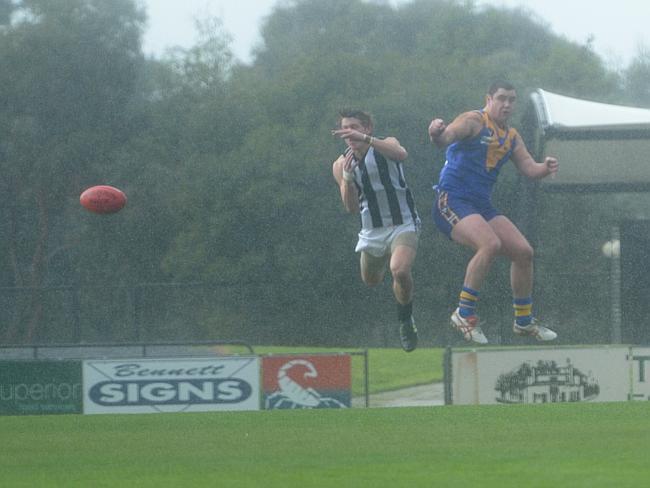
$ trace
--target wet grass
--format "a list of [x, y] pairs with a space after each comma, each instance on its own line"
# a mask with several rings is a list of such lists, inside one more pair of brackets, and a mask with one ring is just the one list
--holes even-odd
[[494, 487], [644, 487], [650, 477], [650, 465], [647, 460], [650, 443], [650, 405], [647, 401], [626, 403], [463, 406], [369, 409], [238, 412], [183, 414], [14, 417], [0, 417], [0, 469], [2, 486], [13, 487], [283, 487]]
[[[370, 348], [368, 352], [369, 386], [369, 393], [375, 393], [394, 390], [406, 387], [443, 381], [443, 359], [444, 349], [438, 348], [420, 348], [410, 353], [406, 353], [400, 349], [392, 348]], [[275, 346], [271, 347], [255, 346], [255, 354], [297, 354], [343, 352], [360, 352], [360, 349], [297, 347], [287, 347]], [[355, 355], [352, 359], [352, 389], [355, 396], [363, 394], [364, 389], [363, 376], [363, 357]]]

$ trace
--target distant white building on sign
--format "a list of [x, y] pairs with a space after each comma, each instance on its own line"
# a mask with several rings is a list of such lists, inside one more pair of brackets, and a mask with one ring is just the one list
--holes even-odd
[[565, 366], [558, 366], [555, 361], [539, 361], [534, 365], [529, 362], [524, 363], [514, 371], [500, 375], [497, 379], [495, 389], [498, 393], [496, 401], [500, 403], [521, 403], [576, 402], [592, 400], [598, 396], [600, 389], [597, 381], [590, 376], [583, 373], [571, 364], [568, 358]]

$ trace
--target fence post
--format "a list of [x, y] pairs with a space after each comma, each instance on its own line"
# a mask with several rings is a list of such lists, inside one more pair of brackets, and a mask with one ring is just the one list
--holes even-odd
[[134, 342], [141, 342], [143, 339], [141, 335], [140, 325], [139, 310], [139, 290], [137, 285], [133, 286], [130, 286], [127, 291], [127, 297], [129, 314], [131, 318], [132, 325], [132, 329], [134, 334]]
[[613, 344], [621, 344], [622, 340], [622, 333], [621, 329], [622, 325], [621, 306], [621, 272], [620, 245], [620, 230], [618, 226], [613, 226], [611, 236], [612, 250], [610, 260], [611, 312], [612, 334], [611, 336]]
[[79, 343], [82, 342], [82, 338], [83, 334], [82, 332], [81, 315], [81, 288], [76, 284], [72, 289], [72, 298], [73, 320], [74, 333], [73, 342]]
[[452, 349], [450, 345], [445, 348], [443, 363], [443, 373], [444, 395], [444, 399], [445, 405], [451, 405], [453, 401], [452, 394]]
[[364, 370], [365, 371], [364, 378], [365, 402], [365, 407], [368, 408], [369, 406], [369, 372], [368, 349], [364, 349]]

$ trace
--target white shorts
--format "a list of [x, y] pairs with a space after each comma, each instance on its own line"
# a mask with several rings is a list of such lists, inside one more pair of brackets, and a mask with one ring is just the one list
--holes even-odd
[[392, 253], [396, 238], [401, 234], [407, 232], [414, 233], [415, 237], [412, 239], [406, 239], [397, 243], [408, 245], [417, 249], [417, 236], [419, 233], [419, 227], [414, 222], [397, 226], [384, 227], [367, 230], [363, 228], [359, 233], [359, 238], [354, 252], [365, 252], [375, 257], [382, 257], [388, 254]]

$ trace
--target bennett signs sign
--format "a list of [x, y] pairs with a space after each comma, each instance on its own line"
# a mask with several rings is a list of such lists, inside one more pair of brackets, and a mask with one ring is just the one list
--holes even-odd
[[222, 358], [202, 358], [111, 360], [83, 361], [84, 413], [122, 413], [189, 412], [227, 410], [259, 410], [259, 359], [255, 357], [226, 357]]

